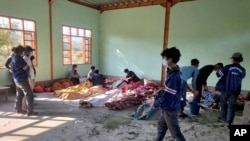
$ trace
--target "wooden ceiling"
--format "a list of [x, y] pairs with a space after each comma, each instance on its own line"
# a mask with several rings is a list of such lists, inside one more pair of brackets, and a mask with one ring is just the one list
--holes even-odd
[[167, 2], [170, 2], [172, 6], [180, 2], [193, 1], [195, 0], [68, 0], [68, 1], [82, 5], [99, 10], [102, 12], [105, 11], [110, 10], [121, 9], [137, 7], [147, 6], [156, 5], [160, 5], [165, 6]]

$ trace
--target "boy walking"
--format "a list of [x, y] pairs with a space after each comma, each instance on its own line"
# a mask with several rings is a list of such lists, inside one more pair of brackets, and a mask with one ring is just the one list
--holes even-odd
[[221, 69], [222, 70], [217, 71], [216, 75], [222, 78], [219, 80], [222, 80], [221, 83], [217, 83], [216, 87], [218, 88], [219, 86], [221, 93], [221, 119], [226, 122], [226, 126], [229, 127], [233, 121], [234, 116], [235, 112], [234, 110], [237, 99], [241, 91], [241, 89], [242, 81], [246, 74], [245, 68], [243, 68], [240, 64], [242, 61], [243, 63], [243, 57], [241, 53], [236, 52], [236, 53], [233, 54], [231, 58], [232, 60], [232, 64], [230, 64]]
[[168, 68], [167, 76], [166, 79], [163, 92], [157, 95], [154, 103], [154, 107], [159, 107], [161, 110], [161, 114], [158, 123], [158, 131], [157, 136], [155, 141], [162, 141], [164, 138], [167, 130], [169, 129], [172, 136], [172, 137], [178, 141], [185, 141], [185, 139], [182, 133], [181, 133], [178, 121], [178, 112], [180, 108], [181, 99], [182, 95], [182, 84], [181, 73], [177, 65], [176, 65], [181, 55], [179, 50], [177, 48], [173, 47], [171, 48], [166, 49], [160, 54], [163, 58], [163, 65]]

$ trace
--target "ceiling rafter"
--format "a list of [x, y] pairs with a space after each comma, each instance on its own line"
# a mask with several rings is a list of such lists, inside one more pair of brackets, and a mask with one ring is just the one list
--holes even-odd
[[[139, 7], [156, 5], [160, 5], [164, 7], [165, 7], [166, 3], [169, 2], [171, 3], [171, 6], [173, 6], [178, 3], [180, 2], [193, 1], [195, 0], [68, 0], [68, 1], [85, 6], [99, 10], [101, 12], [103, 12], [108, 10], [112, 10], [130, 8]], [[52, 1], [54, 0], [50, 0]]]

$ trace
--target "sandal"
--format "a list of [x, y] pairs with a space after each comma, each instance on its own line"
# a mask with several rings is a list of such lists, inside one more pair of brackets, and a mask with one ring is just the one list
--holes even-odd
[[34, 116], [38, 115], [38, 112], [37, 112], [31, 111], [33, 112], [30, 112], [26, 115], [30, 116]]

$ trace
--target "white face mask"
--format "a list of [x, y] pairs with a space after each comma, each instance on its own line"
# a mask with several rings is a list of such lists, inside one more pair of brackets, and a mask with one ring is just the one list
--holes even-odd
[[168, 67], [168, 61], [164, 59], [162, 61], [162, 65], [166, 67]]

